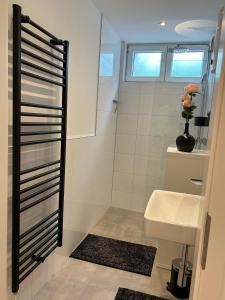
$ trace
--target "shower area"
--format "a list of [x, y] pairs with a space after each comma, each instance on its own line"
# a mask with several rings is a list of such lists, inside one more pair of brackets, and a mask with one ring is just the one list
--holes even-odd
[[[182, 106], [181, 97], [184, 92], [184, 87], [190, 83], [190, 79], [186, 80], [181, 77], [172, 82], [167, 81], [167, 73], [165, 80], [148, 82], [141, 81], [120, 81], [115, 153], [112, 201], [113, 206], [136, 211], [143, 213], [150, 195], [154, 189], [164, 189], [165, 164], [167, 151], [167, 147], [176, 147], [176, 137], [184, 132], [184, 125], [185, 121], [181, 116]], [[194, 112], [195, 119], [190, 120], [190, 133], [196, 140], [195, 150], [202, 150], [207, 149], [208, 128], [212, 97], [212, 89], [213, 77], [210, 71], [211, 50], [209, 45], [202, 45], [205, 50], [203, 60], [205, 65], [201, 79], [198, 84], [199, 92], [193, 100], [197, 108]], [[197, 44], [179, 44], [175, 45], [166, 45], [167, 49], [167, 57], [178, 54], [182, 59], [195, 48]], [[122, 62], [121, 69], [126, 71], [129, 54], [127, 57], [127, 47], [124, 43], [123, 53], [125, 53]], [[182, 71], [177, 65], [177, 72], [182, 75]], [[191, 64], [194, 61], [184, 62], [184, 68], [187, 63]], [[122, 70], [121, 77], [126, 77]], [[199, 61], [198, 67], [200, 70], [201, 64]]]

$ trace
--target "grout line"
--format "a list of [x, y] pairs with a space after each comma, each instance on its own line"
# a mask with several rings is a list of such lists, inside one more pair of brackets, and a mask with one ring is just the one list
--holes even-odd
[[[113, 160], [112, 164], [113, 164], [112, 172], [111, 189], [111, 208], [112, 206], [113, 197], [114, 181], [115, 168], [116, 152], [117, 135], [118, 127], [118, 114], [119, 116], [118, 110], [118, 106], [117, 109], [115, 113], [116, 117], [115, 118], [115, 126], [114, 143], [114, 147], [113, 151], [114, 155], [113, 156]], [[123, 55], [122, 50], [122, 43], [121, 41], [120, 48], [120, 58], [118, 64], [119, 64], [118, 83], [118, 92], [117, 90], [118, 96], [118, 104], [116, 105], [119, 105], [119, 98], [120, 92], [119, 94], [121, 79], [121, 67], [123, 59], [122, 56]]]
[[[135, 189], [134, 188], [135, 169], [135, 159], [137, 148], [138, 132], [139, 123], [140, 109], [141, 92], [141, 88], [139, 85], [138, 96], [138, 104], [137, 119], [137, 123], [135, 139], [135, 143], [133, 157], [132, 175], [131, 186], [131, 192], [134, 192]], [[130, 205], [130, 209], [132, 206], [133, 205]]]

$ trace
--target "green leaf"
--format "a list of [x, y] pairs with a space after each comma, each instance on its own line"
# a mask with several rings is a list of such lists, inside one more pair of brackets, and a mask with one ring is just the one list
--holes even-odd
[[182, 117], [185, 118], [186, 118], [186, 112], [184, 110], [182, 113]]

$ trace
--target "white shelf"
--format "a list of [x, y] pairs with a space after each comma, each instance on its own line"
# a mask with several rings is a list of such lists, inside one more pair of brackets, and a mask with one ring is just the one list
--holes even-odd
[[167, 155], [170, 156], [183, 157], [193, 159], [193, 158], [206, 159], [208, 158], [209, 154], [208, 150], [201, 150], [195, 149], [191, 152], [184, 152], [178, 151], [176, 147], [168, 147], [167, 151]]

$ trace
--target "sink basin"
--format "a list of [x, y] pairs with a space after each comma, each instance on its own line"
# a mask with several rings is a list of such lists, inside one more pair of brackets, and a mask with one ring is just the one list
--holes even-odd
[[152, 194], [149, 201], [144, 215], [145, 221], [145, 231], [146, 235], [155, 238], [167, 240], [183, 244], [190, 245], [194, 245], [197, 228], [199, 227], [199, 213], [200, 215], [202, 197], [200, 196], [180, 193], [159, 190], [155, 190]]

